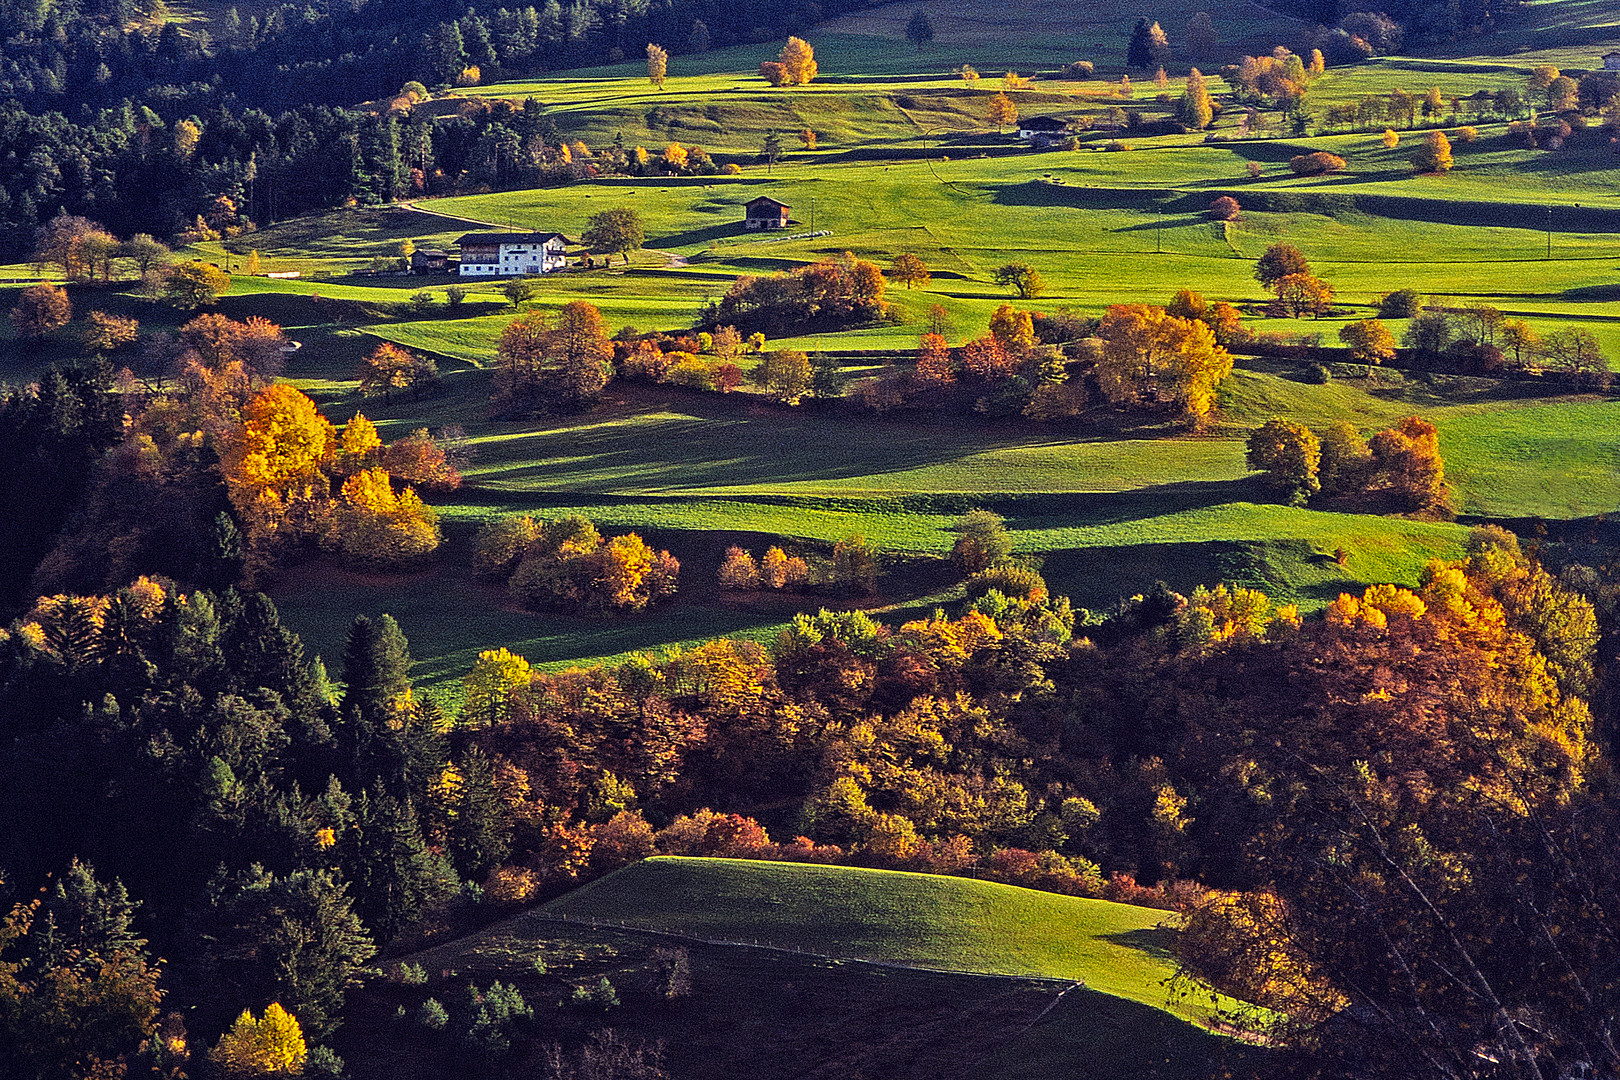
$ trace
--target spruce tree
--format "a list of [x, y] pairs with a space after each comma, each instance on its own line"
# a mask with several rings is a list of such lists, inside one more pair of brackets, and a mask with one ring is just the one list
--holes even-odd
[[410, 798], [398, 799], [376, 787], [362, 794], [355, 807], [355, 822], [345, 839], [343, 863], [354, 890], [356, 910], [381, 942], [389, 941], [416, 918], [426, 904], [447, 894], [457, 883], [453, 868], [427, 848], [420, 831], [414, 806]]
[[1127, 66], [1133, 68], [1147, 70], [1156, 66], [1152, 46], [1150, 23], [1145, 17], [1137, 20], [1132, 32], [1127, 51]]
[[468, 880], [480, 881], [504, 862], [510, 848], [511, 828], [494, 783], [494, 770], [488, 758], [474, 746], [463, 756], [459, 768], [462, 778], [461, 796], [449, 832], [449, 846], [458, 871]]

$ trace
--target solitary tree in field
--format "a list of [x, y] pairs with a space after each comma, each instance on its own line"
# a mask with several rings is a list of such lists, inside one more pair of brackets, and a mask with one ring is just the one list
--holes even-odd
[[1027, 264], [1017, 263], [1008, 263], [994, 270], [993, 279], [996, 284], [1014, 288], [1020, 298], [1028, 299], [1039, 296], [1044, 289], [1044, 283], [1038, 272]]
[[1423, 147], [1413, 157], [1411, 163], [1414, 171], [1420, 173], [1446, 173], [1452, 168], [1453, 162], [1451, 144], [1444, 132], [1436, 130], [1428, 133]]
[[935, 32], [930, 19], [925, 11], [918, 9], [912, 15], [906, 27], [906, 36], [920, 51], [924, 45], [932, 42], [935, 36]]
[[909, 288], [919, 285], [927, 285], [932, 276], [925, 263], [916, 255], [908, 252], [904, 252], [895, 256], [888, 276], [893, 280], [904, 284]]
[[1284, 243], [1277, 243], [1269, 246], [1258, 260], [1254, 275], [1255, 279], [1268, 289], [1274, 289], [1278, 280], [1293, 274], [1310, 274], [1310, 266], [1304, 255], [1297, 248]]
[[635, 210], [627, 208], [614, 208], [592, 215], [581, 238], [582, 242], [593, 249], [621, 255], [627, 265], [630, 253], [639, 249], [645, 241], [645, 229], [639, 215]]
[[648, 79], [655, 88], [662, 89], [666, 79], [668, 62], [668, 52], [658, 45], [649, 43], [646, 48]]
[[1324, 281], [1309, 273], [1287, 274], [1273, 285], [1280, 300], [1296, 319], [1307, 313], [1318, 318], [1330, 308], [1334, 298], [1333, 288]]
[[1179, 119], [1188, 126], [1198, 130], [1207, 129], [1213, 118], [1213, 102], [1207, 87], [1206, 79], [1196, 67], [1191, 69], [1178, 109]]
[[1382, 321], [1377, 319], [1365, 319], [1350, 323], [1340, 329], [1339, 338], [1350, 348], [1352, 357], [1360, 363], [1379, 364], [1395, 357], [1395, 340], [1393, 335]]
[[42, 283], [24, 290], [9, 315], [18, 338], [41, 340], [52, 332], [68, 324], [72, 317], [72, 306], [65, 289], [50, 283]]
[[213, 265], [199, 261], [190, 261], [173, 266], [168, 269], [163, 286], [163, 295], [171, 305], [187, 310], [210, 305], [230, 286], [230, 275]]
[[964, 82], [971, 85], [978, 80], [980, 76], [976, 69], [969, 64], [964, 63], [959, 69], [959, 73]]
[[809, 358], [804, 352], [797, 350], [777, 350], [765, 353], [753, 373], [754, 382], [778, 401], [785, 404], [796, 405], [810, 389], [813, 371]]
[[143, 278], [151, 271], [160, 267], [167, 262], [171, 254], [168, 248], [148, 234], [139, 233], [123, 244], [121, 251], [121, 256], [134, 262], [139, 275]]
[[819, 71], [815, 60], [813, 47], [801, 38], [790, 36], [779, 54], [778, 60], [785, 70], [787, 85], [805, 85], [814, 79]]
[[571, 404], [592, 400], [602, 391], [611, 376], [612, 347], [600, 310], [586, 301], [571, 301], [559, 310], [547, 352], [547, 360], [557, 368], [563, 394]]
[[999, 129], [1004, 131], [1007, 125], [1014, 123], [1018, 120], [1019, 114], [1017, 107], [1005, 92], [999, 92], [990, 99], [988, 107], [988, 119], [997, 125]]
[[1392, 129], [1386, 129], [1381, 140], [1384, 146], [1389, 149], [1394, 149], [1399, 145], [1400, 135]]
[[769, 172], [773, 169], [774, 165], [781, 155], [783, 150], [782, 142], [779, 135], [774, 131], [767, 133], [761, 148], [761, 156], [765, 158]]
[[694, 20], [688, 40], [688, 45], [693, 52], [700, 53], [707, 52], [711, 44], [711, 34], [706, 24], [702, 19]]
[[1295, 504], [1302, 504], [1320, 489], [1319, 473], [1321, 446], [1317, 436], [1304, 426], [1284, 419], [1274, 418], [1249, 434], [1246, 457], [1249, 468], [1264, 472], [1267, 485]]

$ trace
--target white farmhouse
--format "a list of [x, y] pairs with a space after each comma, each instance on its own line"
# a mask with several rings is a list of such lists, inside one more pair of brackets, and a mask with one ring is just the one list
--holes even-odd
[[547, 273], [565, 268], [565, 238], [559, 233], [528, 232], [524, 233], [469, 233], [459, 239], [459, 275], [464, 277], [477, 276], [513, 276]]

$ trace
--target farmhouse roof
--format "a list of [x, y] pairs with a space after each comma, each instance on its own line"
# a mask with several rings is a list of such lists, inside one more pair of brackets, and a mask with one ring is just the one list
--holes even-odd
[[508, 233], [469, 233], [460, 237], [457, 242], [459, 246], [482, 246], [506, 244], [543, 244], [554, 238], [566, 240], [562, 234], [553, 232], [512, 232]]
[[1060, 131], [1067, 128], [1067, 121], [1051, 116], [1036, 116], [1023, 119], [1018, 125], [1021, 130], [1040, 131]]
[[443, 250], [430, 248], [431, 249], [417, 249], [416, 254], [426, 257], [443, 257], [448, 254]]
[[745, 208], [750, 209], [757, 207], [773, 207], [781, 209], [790, 209], [789, 204], [784, 203], [766, 196], [760, 196], [745, 203]]

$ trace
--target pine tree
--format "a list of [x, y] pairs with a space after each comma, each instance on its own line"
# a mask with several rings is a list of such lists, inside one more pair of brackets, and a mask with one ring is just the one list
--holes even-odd
[[511, 829], [494, 783], [494, 771], [487, 757], [474, 746], [463, 757], [458, 768], [462, 777], [461, 793], [449, 831], [449, 846], [457, 869], [465, 879], [480, 881], [503, 862], [509, 852]]
[[389, 941], [419, 915], [425, 905], [456, 887], [455, 873], [442, 858], [429, 851], [421, 834], [412, 800], [391, 797], [378, 788], [363, 793], [355, 807], [355, 824], [347, 835], [343, 860], [346, 874], [353, 886], [357, 912], [381, 942]]
[[1149, 20], [1144, 17], [1137, 20], [1130, 38], [1127, 51], [1127, 66], [1135, 69], [1148, 70], [1158, 66], [1153, 54]]

